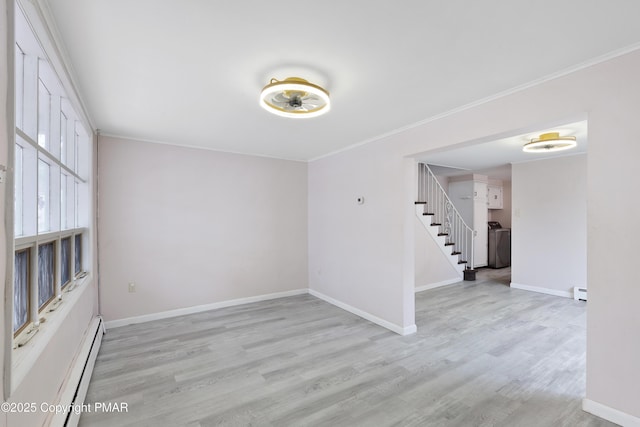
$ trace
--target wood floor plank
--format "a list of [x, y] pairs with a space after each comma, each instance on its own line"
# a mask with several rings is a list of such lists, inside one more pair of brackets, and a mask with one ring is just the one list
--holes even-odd
[[601, 427], [614, 425], [580, 410], [585, 388], [586, 303], [508, 288], [508, 270], [485, 270], [478, 273], [477, 280], [416, 293], [417, 334], [402, 337], [306, 294], [111, 329], [104, 337], [85, 402], [128, 402], [128, 413], [89, 412], [81, 415], [80, 426], [377, 426], [572, 426]]

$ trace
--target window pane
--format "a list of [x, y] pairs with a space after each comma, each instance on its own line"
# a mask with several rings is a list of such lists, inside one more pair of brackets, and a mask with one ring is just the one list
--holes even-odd
[[61, 239], [61, 279], [62, 287], [69, 283], [71, 278], [70, 274], [71, 256], [70, 258], [71, 246], [71, 239], [72, 238], [69, 237]]
[[[75, 171], [75, 150], [76, 140], [75, 121], [74, 119], [75, 113], [71, 107], [67, 106], [64, 113], [67, 118], [65, 138], [64, 163], [70, 169]], [[66, 100], [63, 105], [67, 105]]]
[[15, 55], [15, 111], [16, 127], [23, 130], [23, 113], [24, 91], [24, 54], [19, 45], [16, 44]]
[[75, 235], [75, 249], [74, 260], [75, 270], [74, 268], [75, 275], [79, 274], [82, 270], [82, 235], [78, 234], [79, 235]]
[[26, 324], [28, 319], [29, 297], [29, 250], [24, 250], [15, 253], [14, 276], [13, 328], [14, 334]]
[[[23, 139], [16, 135], [16, 152], [21, 152], [21, 164], [22, 170], [20, 178], [22, 191], [19, 193], [18, 180], [16, 179], [15, 185], [16, 198], [20, 197], [22, 223], [21, 224], [22, 232], [19, 236], [33, 236], [37, 234], [38, 218], [38, 192], [37, 188], [38, 184], [38, 156], [37, 149]], [[18, 218], [18, 212], [16, 211], [16, 218]], [[18, 177], [16, 168], [16, 177]], [[19, 145], [21, 149], [17, 148]]]
[[73, 150], [74, 160], [74, 164], [73, 168], [74, 172], [79, 173], [78, 161], [79, 157], [78, 155], [79, 153], [79, 148], [80, 136], [79, 134], [76, 130], [74, 133], [74, 141]]
[[62, 175], [60, 166], [56, 163], [51, 162], [49, 170], [49, 175], [50, 179], [49, 184], [49, 192], [50, 196], [48, 209], [49, 211], [49, 227], [48, 231], [59, 231], [61, 226], [61, 220], [60, 216], [61, 212], [61, 179]]
[[38, 231], [41, 232], [50, 230], [50, 165], [42, 160], [38, 160]]
[[50, 93], [42, 81], [39, 78], [38, 85], [38, 144], [48, 150], [49, 148], [50, 117], [51, 101], [51, 97]]
[[74, 227], [79, 227], [79, 202], [80, 198], [79, 193], [79, 183], [76, 181], [74, 181], [74, 207], [73, 205], [74, 213]]
[[21, 236], [24, 234], [23, 227], [23, 157], [23, 148], [19, 145], [15, 144], [15, 162], [14, 169], [15, 167], [14, 208], [14, 232], [16, 236]]
[[66, 210], [66, 219], [67, 229], [74, 228], [74, 203], [75, 199], [74, 192], [74, 181], [72, 177], [68, 177], [67, 182], [67, 204], [65, 208]]
[[67, 187], [68, 176], [62, 172], [61, 176], [60, 189], [60, 208], [61, 230], [68, 229], [67, 202], [68, 204], [67, 192], [68, 188]]
[[60, 150], [61, 148], [60, 155], [60, 161], [65, 165], [67, 161], [67, 138], [68, 124], [68, 120], [65, 114], [61, 110], [60, 119]]
[[54, 295], [54, 258], [55, 244], [53, 242], [38, 246], [38, 289], [39, 293], [38, 298], [39, 309], [50, 300]]

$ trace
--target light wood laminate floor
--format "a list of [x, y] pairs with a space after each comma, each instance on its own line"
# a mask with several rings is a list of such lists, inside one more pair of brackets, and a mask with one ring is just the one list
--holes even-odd
[[500, 271], [487, 270], [474, 282], [464, 282], [416, 294], [417, 334], [403, 337], [306, 294], [108, 330], [104, 338], [85, 402], [127, 402], [128, 413], [83, 413], [80, 426], [506, 426], [604, 426], [613, 425], [580, 410], [585, 388], [585, 341], [586, 303], [506, 287]]

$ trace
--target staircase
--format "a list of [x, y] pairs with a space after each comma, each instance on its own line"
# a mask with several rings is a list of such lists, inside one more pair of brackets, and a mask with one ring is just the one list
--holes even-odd
[[461, 278], [465, 269], [472, 269], [473, 263], [473, 248], [474, 232], [465, 222], [430, 169], [426, 164], [418, 163], [418, 197], [415, 203], [416, 213], [427, 230], [441, 248], [454, 268], [459, 272]]

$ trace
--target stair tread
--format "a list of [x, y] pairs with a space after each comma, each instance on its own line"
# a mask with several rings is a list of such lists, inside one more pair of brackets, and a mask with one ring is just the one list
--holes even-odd
[[443, 224], [439, 223], [432, 223], [429, 225], [434, 226], [440, 226]]
[[447, 242], [443, 245], [448, 246], [453, 246], [456, 244], [453, 242]]
[[453, 255], [460, 255], [463, 253], [458, 251], [454, 251], [450, 254]]
[[424, 212], [423, 215], [432, 215], [432, 216], [436, 214], [432, 213]]
[[416, 206], [417, 205], [422, 204], [427, 204], [427, 202], [425, 201], [415, 201]]
[[466, 264], [467, 262], [468, 261], [460, 260], [462, 261], [458, 261], [458, 264]]
[[446, 233], [438, 233], [438, 236], [447, 236], [450, 234]]

